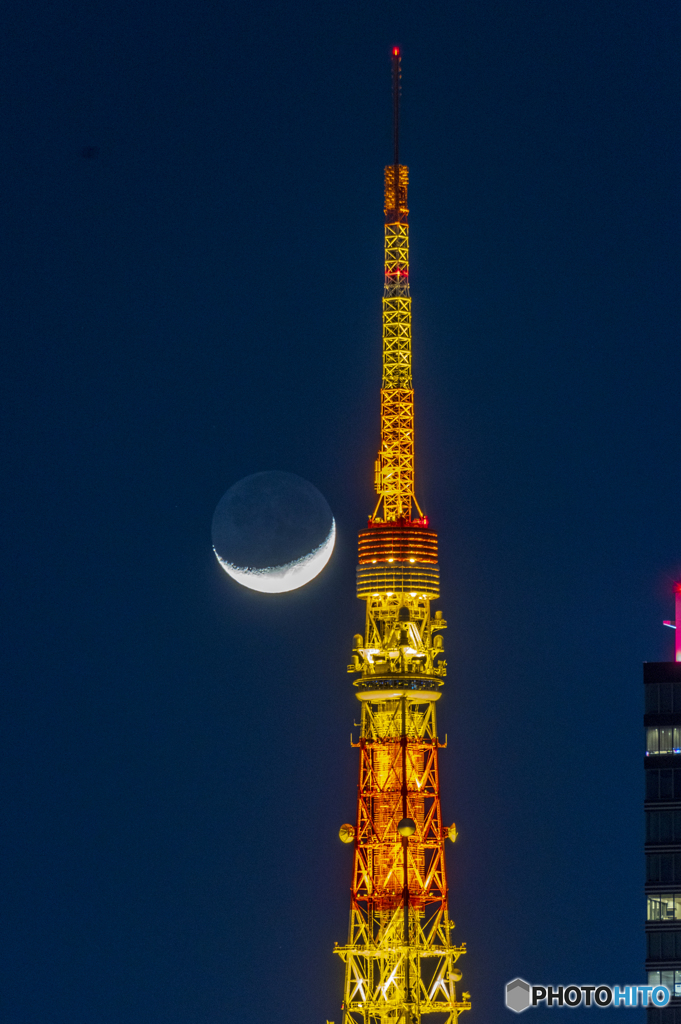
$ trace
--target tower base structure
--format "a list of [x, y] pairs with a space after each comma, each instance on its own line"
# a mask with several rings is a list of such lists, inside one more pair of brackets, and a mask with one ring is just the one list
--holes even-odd
[[438, 738], [436, 712], [446, 670], [441, 632], [447, 625], [440, 611], [431, 616], [430, 602], [440, 594], [436, 533], [423, 521], [373, 523], [359, 536], [358, 595], [366, 601], [366, 634], [356, 636], [350, 672], [360, 674], [354, 683], [361, 706], [360, 737], [353, 745], [359, 749], [359, 780], [356, 824], [343, 826], [341, 838], [355, 840], [348, 944], [334, 948], [345, 964], [344, 1024], [389, 1024], [400, 1021], [419, 1022], [424, 1014], [446, 1014], [446, 1024], [453, 1024], [470, 1005], [469, 993], [456, 994], [463, 975], [457, 964], [467, 946], [451, 942], [454, 924], [449, 915], [444, 841], [457, 838], [455, 826], [444, 827], [441, 810], [438, 753], [444, 745]]

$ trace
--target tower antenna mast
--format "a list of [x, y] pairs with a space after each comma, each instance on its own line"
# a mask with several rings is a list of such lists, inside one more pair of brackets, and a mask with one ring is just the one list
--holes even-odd
[[399, 48], [395, 47], [392, 54], [393, 103], [393, 124], [394, 146], [394, 158], [393, 163], [396, 170], [399, 166], [399, 131], [400, 97], [401, 59]]
[[384, 214], [385, 218], [383, 316], [383, 368], [381, 394], [381, 443], [375, 467], [375, 484], [378, 498], [371, 522], [412, 521], [412, 511], [415, 506], [419, 521], [426, 525], [414, 493], [414, 396], [412, 383], [411, 340], [411, 301], [409, 283], [409, 233], [407, 200], [408, 168], [399, 163], [399, 131], [401, 60], [399, 47], [392, 50], [393, 136], [393, 163], [385, 168]]

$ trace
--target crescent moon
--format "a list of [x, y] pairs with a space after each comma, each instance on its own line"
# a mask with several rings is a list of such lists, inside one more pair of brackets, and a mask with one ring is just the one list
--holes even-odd
[[246, 569], [235, 566], [221, 558], [219, 554], [213, 549], [222, 568], [236, 581], [247, 588], [264, 593], [281, 593], [300, 588], [317, 576], [327, 564], [334, 548], [336, 533], [335, 520], [332, 520], [331, 531], [321, 545], [308, 554], [288, 564], [264, 569]]

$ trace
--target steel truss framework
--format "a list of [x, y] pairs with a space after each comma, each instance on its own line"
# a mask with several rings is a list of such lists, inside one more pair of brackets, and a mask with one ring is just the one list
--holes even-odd
[[456, 993], [463, 974], [456, 965], [467, 947], [452, 944], [444, 845], [446, 836], [456, 838], [455, 826], [444, 829], [440, 802], [436, 706], [446, 672], [441, 632], [447, 626], [439, 610], [431, 617], [430, 601], [440, 595], [437, 537], [416, 503], [414, 487], [414, 401], [411, 366], [411, 301], [409, 289], [408, 169], [398, 163], [400, 50], [393, 50], [393, 94], [395, 113], [395, 162], [385, 169], [385, 273], [383, 303], [383, 372], [381, 394], [381, 443], [374, 476], [379, 499], [365, 531], [360, 534], [356, 593], [366, 601], [365, 634], [355, 636], [349, 672], [358, 676], [354, 682], [362, 710], [359, 742], [359, 779], [356, 823], [342, 825], [340, 838], [354, 845], [348, 944], [334, 948], [345, 963], [343, 1024], [420, 1024], [422, 1014], [439, 1014], [440, 1024], [454, 1024], [471, 1005], [468, 992]]
[[[366, 641], [359, 635], [354, 639], [362, 641], [353, 648], [354, 660], [348, 667], [349, 672], [362, 672], [360, 683], [365, 684], [387, 677], [392, 680], [405, 676], [410, 684], [435, 691], [441, 686], [446, 673], [446, 662], [443, 657], [444, 647], [440, 636], [436, 636], [436, 631], [446, 630], [447, 624], [443, 617], [431, 618], [429, 598], [423, 594], [391, 592], [390, 594], [372, 594], [367, 596], [365, 633]], [[410, 620], [399, 620], [400, 608], [407, 608]]]
[[407, 198], [408, 168], [399, 166], [400, 208], [395, 209], [394, 183], [395, 167], [385, 168], [385, 205], [387, 222], [385, 228], [383, 319], [383, 374], [381, 396], [381, 444], [376, 465], [376, 488], [379, 498], [373, 519], [388, 522], [400, 518], [411, 519], [412, 502], [418, 510], [414, 489], [414, 401], [411, 364], [411, 301], [409, 289], [409, 230], [407, 222]]
[[[445, 837], [440, 806], [435, 701], [407, 694], [389, 700], [363, 700], [360, 742], [360, 770], [349, 934], [347, 946], [335, 949], [345, 962], [344, 1024], [383, 1024], [420, 1020], [421, 1014], [438, 1013], [454, 1024], [461, 1012], [470, 1008], [468, 992], [457, 998], [456, 981], [461, 975], [454, 965], [465, 950], [465, 944], [452, 945], [450, 934], [453, 924], [447, 911], [447, 886], [444, 847]], [[401, 819], [410, 818], [416, 826], [413, 836], [401, 836], [397, 829]]]

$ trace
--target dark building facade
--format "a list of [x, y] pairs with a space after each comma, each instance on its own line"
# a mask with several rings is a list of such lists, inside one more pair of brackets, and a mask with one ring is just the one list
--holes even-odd
[[672, 997], [666, 1008], [648, 1008], [648, 1024], [681, 1024], [681, 662], [660, 662], [644, 664], [644, 686], [645, 702], [644, 719], [646, 747], [645, 760], [646, 964], [648, 985], [667, 985]]

